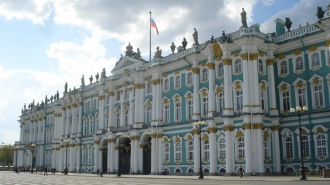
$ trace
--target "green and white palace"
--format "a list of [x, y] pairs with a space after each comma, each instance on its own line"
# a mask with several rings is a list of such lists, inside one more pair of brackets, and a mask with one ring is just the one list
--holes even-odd
[[[151, 62], [142, 59], [139, 51], [135, 52], [132, 45], [128, 44], [125, 54], [120, 58], [113, 69], [104, 69], [99, 77], [90, 80], [82, 78], [80, 87], [70, 89], [66, 83], [64, 92], [38, 103], [32, 103], [24, 107], [20, 116], [20, 140], [16, 142], [14, 166], [40, 168], [49, 167], [61, 172], [67, 167], [69, 171], [78, 171], [82, 173], [91, 173], [99, 170], [104, 173], [117, 173], [119, 168], [122, 174], [161, 174], [166, 168], [172, 175], [199, 174], [200, 162], [205, 175], [235, 175], [241, 165], [247, 174], [254, 174], [258, 175], [296, 172], [300, 167], [301, 157], [306, 169], [311, 171], [323, 167], [330, 168], [329, 142], [330, 110], [330, 6], [328, 6], [314, 23], [290, 30], [291, 21], [287, 18], [274, 20], [274, 33], [261, 33], [259, 23], [249, 26], [245, 24], [233, 33], [223, 33], [204, 42], [196, 42], [190, 47], [180, 46], [167, 56], [162, 56], [158, 47]], [[111, 76], [106, 76], [106, 70], [111, 70]], [[198, 121], [205, 124], [197, 126]], [[222, 29], [215, 32], [222, 33]]]

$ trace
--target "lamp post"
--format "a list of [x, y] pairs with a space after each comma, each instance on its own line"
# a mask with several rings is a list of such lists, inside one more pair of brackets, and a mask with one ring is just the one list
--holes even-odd
[[17, 162], [18, 152], [19, 146], [17, 145], [15, 146], [16, 152], [16, 160], [15, 158], [16, 166], [16, 173], [18, 173], [18, 160]]
[[33, 167], [34, 159], [33, 161], [34, 155], [34, 148], [37, 146], [34, 144], [31, 145], [32, 149], [32, 160], [31, 169], [31, 173], [33, 173]]
[[116, 136], [118, 136], [118, 172], [117, 177], [121, 177], [120, 170], [120, 137], [124, 135], [123, 134], [122, 132], [118, 132], [117, 134], [116, 132]]
[[202, 126], [206, 124], [206, 122], [204, 121], [196, 121], [198, 122], [194, 122], [194, 124], [197, 130], [198, 128], [199, 130], [199, 136], [200, 144], [199, 142], [200, 146], [200, 162], [199, 175], [199, 179], [203, 179], [204, 177], [203, 178], [202, 164], [202, 160], [201, 149], [202, 151], [201, 144], [201, 130]]
[[303, 115], [300, 113], [304, 112], [303, 113], [308, 111], [308, 107], [306, 106], [305, 105], [302, 109], [300, 106], [297, 106], [295, 110], [295, 108], [291, 108], [290, 111], [292, 113], [298, 112], [299, 129], [299, 136], [300, 140], [299, 138], [300, 150], [300, 157], [301, 161], [300, 170], [301, 173], [300, 180], [307, 180], [305, 173], [305, 170], [303, 158], [302, 141], [302, 134], [301, 121], [300, 117]]
[[68, 174], [67, 165], [67, 144], [71, 141], [69, 139], [65, 139], [62, 141], [64, 141], [66, 148], [66, 160], [65, 164], [66, 162], [64, 173], [66, 176]]

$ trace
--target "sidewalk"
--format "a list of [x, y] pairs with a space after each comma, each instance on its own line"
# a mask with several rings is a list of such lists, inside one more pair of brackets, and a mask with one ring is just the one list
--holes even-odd
[[[212, 180], [227, 181], [280, 181], [300, 181], [299, 177], [293, 176], [244, 176], [241, 178], [238, 176], [204, 176], [204, 179]], [[103, 174], [103, 178], [145, 178], [164, 179], [178, 179], [197, 180], [201, 180], [196, 176], [187, 176], [165, 175], [121, 175], [121, 177], [117, 177], [117, 175], [115, 174]], [[95, 174], [85, 173], [68, 173], [69, 176], [87, 176], [100, 178], [100, 176]], [[315, 176], [307, 176], [307, 180], [310, 181], [329, 181], [330, 183], [330, 178], [323, 178]], [[62, 173], [56, 173], [56, 175], [62, 175]]]

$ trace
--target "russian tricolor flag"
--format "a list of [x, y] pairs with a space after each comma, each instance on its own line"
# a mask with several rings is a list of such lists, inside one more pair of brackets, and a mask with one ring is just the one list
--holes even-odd
[[153, 20], [151, 17], [150, 22], [151, 27], [155, 28], [158, 35], [159, 35], [158, 29], [154, 20]]

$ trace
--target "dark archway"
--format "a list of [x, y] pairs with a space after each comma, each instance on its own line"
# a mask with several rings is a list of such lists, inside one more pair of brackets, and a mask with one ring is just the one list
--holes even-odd
[[120, 141], [120, 152], [119, 156], [120, 162], [119, 160], [121, 174], [130, 174], [131, 167], [130, 169], [131, 163], [131, 140], [128, 138], [121, 138]]
[[146, 142], [143, 148], [143, 174], [149, 175], [151, 172], [151, 146], [152, 148], [151, 143], [151, 138], [152, 137], [148, 136], [147, 140], [147, 144]]
[[102, 174], [108, 173], [108, 147], [107, 148], [108, 143], [106, 139], [105, 138], [101, 144], [100, 149], [101, 153], [102, 151], [102, 156], [101, 161], [102, 159], [102, 164], [100, 168], [102, 173], [104, 173]]

